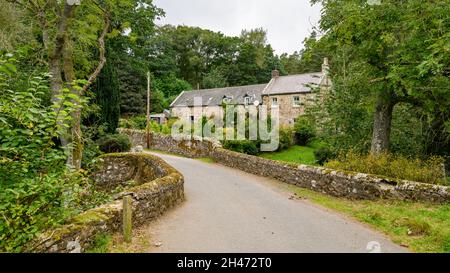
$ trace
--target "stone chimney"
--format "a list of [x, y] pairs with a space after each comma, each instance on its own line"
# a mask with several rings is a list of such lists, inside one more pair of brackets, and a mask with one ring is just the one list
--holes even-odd
[[277, 70], [273, 70], [272, 73], [272, 78], [279, 78], [280, 76], [280, 72]]
[[328, 58], [324, 58], [324, 61], [322, 65], [322, 72], [323, 74], [328, 76], [329, 75], [329, 71], [330, 67], [329, 66], [329, 62]]

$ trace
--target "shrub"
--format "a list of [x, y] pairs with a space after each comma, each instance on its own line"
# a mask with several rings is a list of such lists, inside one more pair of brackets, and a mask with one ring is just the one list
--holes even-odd
[[316, 160], [316, 163], [320, 165], [323, 165], [330, 160], [335, 157], [335, 156], [334, 152], [330, 149], [325, 147], [321, 148], [317, 149], [319, 150], [314, 151], [314, 155]]
[[119, 128], [134, 129], [136, 129], [137, 125], [130, 119], [123, 118], [119, 120]]
[[291, 147], [295, 144], [294, 141], [294, 130], [291, 128], [285, 128], [281, 127], [279, 131], [279, 139], [280, 141], [278, 151], [280, 151]]
[[138, 116], [134, 116], [126, 118], [123, 118], [119, 120], [119, 127], [121, 128], [134, 129], [138, 130], [142, 130], [146, 129], [146, 116], [144, 115], [140, 115]]
[[294, 127], [297, 145], [306, 146], [310, 141], [316, 135], [316, 131], [314, 125], [310, 120], [305, 117], [300, 117], [296, 122]]
[[259, 153], [258, 144], [256, 141], [242, 140], [243, 141], [233, 140], [229, 140], [224, 142], [223, 147], [226, 149], [241, 153], [243, 153], [251, 155], [256, 155]]
[[370, 155], [361, 155], [351, 151], [346, 154], [338, 156], [338, 159], [330, 161], [324, 166], [336, 169], [379, 175], [387, 177], [421, 182], [435, 184], [444, 184], [443, 173], [443, 159], [439, 157], [432, 157], [427, 160], [415, 159], [407, 158], [399, 155], [383, 154], [378, 156]]
[[129, 139], [126, 135], [119, 134], [116, 134], [112, 135], [107, 135], [101, 138], [98, 142], [99, 148], [102, 152], [107, 153], [126, 152], [130, 151], [131, 147], [131, 143]]

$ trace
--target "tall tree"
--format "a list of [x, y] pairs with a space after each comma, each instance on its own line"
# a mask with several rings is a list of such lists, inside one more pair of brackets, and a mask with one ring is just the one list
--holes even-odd
[[[450, 9], [449, 1], [433, 1], [407, 0], [403, 1], [385, 0], [376, 5], [371, 5], [367, 1], [357, 0], [350, 1], [330, 0], [313, 0], [312, 3], [322, 2], [323, 10], [320, 25], [322, 29], [326, 34], [326, 39], [335, 50], [332, 57], [337, 62], [337, 58], [346, 59], [345, 65], [353, 70], [358, 66], [365, 72], [354, 75], [343, 73], [336, 75], [345, 85], [346, 79], [351, 77], [353, 82], [357, 75], [362, 76], [358, 80], [366, 86], [365, 90], [355, 90], [355, 92], [362, 92], [373, 101], [373, 131], [371, 149], [372, 154], [379, 154], [389, 149], [393, 111], [396, 105], [402, 102], [423, 107], [429, 113], [437, 111], [447, 112], [450, 107], [450, 90], [448, 46], [449, 35]], [[344, 48], [348, 51], [345, 56], [337, 54], [340, 49]]]
[[[96, 103], [100, 106], [100, 122], [106, 125], [107, 133], [115, 133], [119, 121], [120, 115], [120, 94], [119, 83], [116, 68], [112, 61], [106, 63], [100, 74], [94, 84], [93, 87], [95, 98]], [[109, 56], [108, 52], [106, 56]]]
[[[105, 39], [122, 35], [125, 29], [129, 29], [130, 25], [123, 16], [124, 14], [137, 13], [141, 9], [155, 11], [151, 0], [140, 1], [130, 0], [118, 1], [110, 0], [98, 2], [94, 0], [72, 1], [45, 1], [37, 0], [35, 1], [11, 1], [27, 9], [30, 15], [30, 19], [37, 22], [36, 32], [40, 34], [43, 50], [51, 77], [52, 100], [57, 101], [64, 87], [70, 89], [75, 96], [82, 97], [100, 73], [106, 62], [105, 51]], [[83, 148], [83, 143], [81, 127], [81, 107], [73, 113], [73, 122], [70, 133], [71, 139], [66, 136], [61, 136], [64, 146], [72, 143], [70, 151], [69, 163], [76, 169], [80, 168]], [[91, 48], [97, 48], [98, 56], [91, 56]], [[86, 79], [81, 85], [77, 79]], [[77, 104], [77, 99], [71, 103]]]

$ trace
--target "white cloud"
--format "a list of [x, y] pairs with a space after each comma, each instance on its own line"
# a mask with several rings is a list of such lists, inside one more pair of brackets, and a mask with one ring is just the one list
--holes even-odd
[[159, 7], [165, 10], [167, 16], [162, 19], [160, 23], [165, 24], [167, 23], [177, 25], [183, 24], [190, 26], [196, 26], [221, 32], [227, 35], [234, 36], [239, 35], [242, 29], [247, 29], [261, 27], [268, 30], [268, 41], [273, 47], [278, 55], [285, 52], [290, 53], [302, 49], [302, 40], [310, 35], [313, 26], [317, 24], [320, 17], [320, 5], [311, 6], [309, 0], [155, 0], [154, 3]]

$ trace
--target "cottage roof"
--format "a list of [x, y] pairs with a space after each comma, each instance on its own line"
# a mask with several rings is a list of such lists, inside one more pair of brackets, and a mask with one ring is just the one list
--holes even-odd
[[250, 103], [252, 103], [257, 100], [257, 101], [261, 102], [261, 96], [264, 89], [267, 85], [265, 84], [258, 85], [252, 85], [236, 87], [232, 87], [209, 89], [198, 90], [192, 91], [183, 91], [173, 102], [169, 107], [189, 107], [194, 106], [194, 98], [202, 98], [202, 106], [218, 106], [222, 104], [224, 99], [228, 98], [230, 104], [241, 105], [245, 104], [245, 97], [250, 97]]
[[257, 101], [262, 102], [262, 96], [267, 95], [276, 95], [289, 94], [308, 93], [312, 91], [312, 88], [319, 86], [323, 79], [323, 73], [320, 72], [316, 73], [311, 73], [287, 76], [279, 76], [275, 77], [267, 84], [254, 85], [199, 90], [191, 91], [183, 91], [172, 103], [170, 107], [194, 107], [194, 98], [202, 98], [202, 106], [217, 106], [222, 105], [224, 99], [229, 99], [229, 104], [240, 105], [245, 105], [245, 97], [250, 97], [250, 103]]
[[323, 73], [319, 72], [317, 73], [311, 73], [295, 75], [287, 76], [283, 76], [277, 77], [272, 79], [263, 92], [263, 95], [291, 94], [304, 93], [308, 93], [313, 90], [311, 89], [319, 86], [323, 78]]

